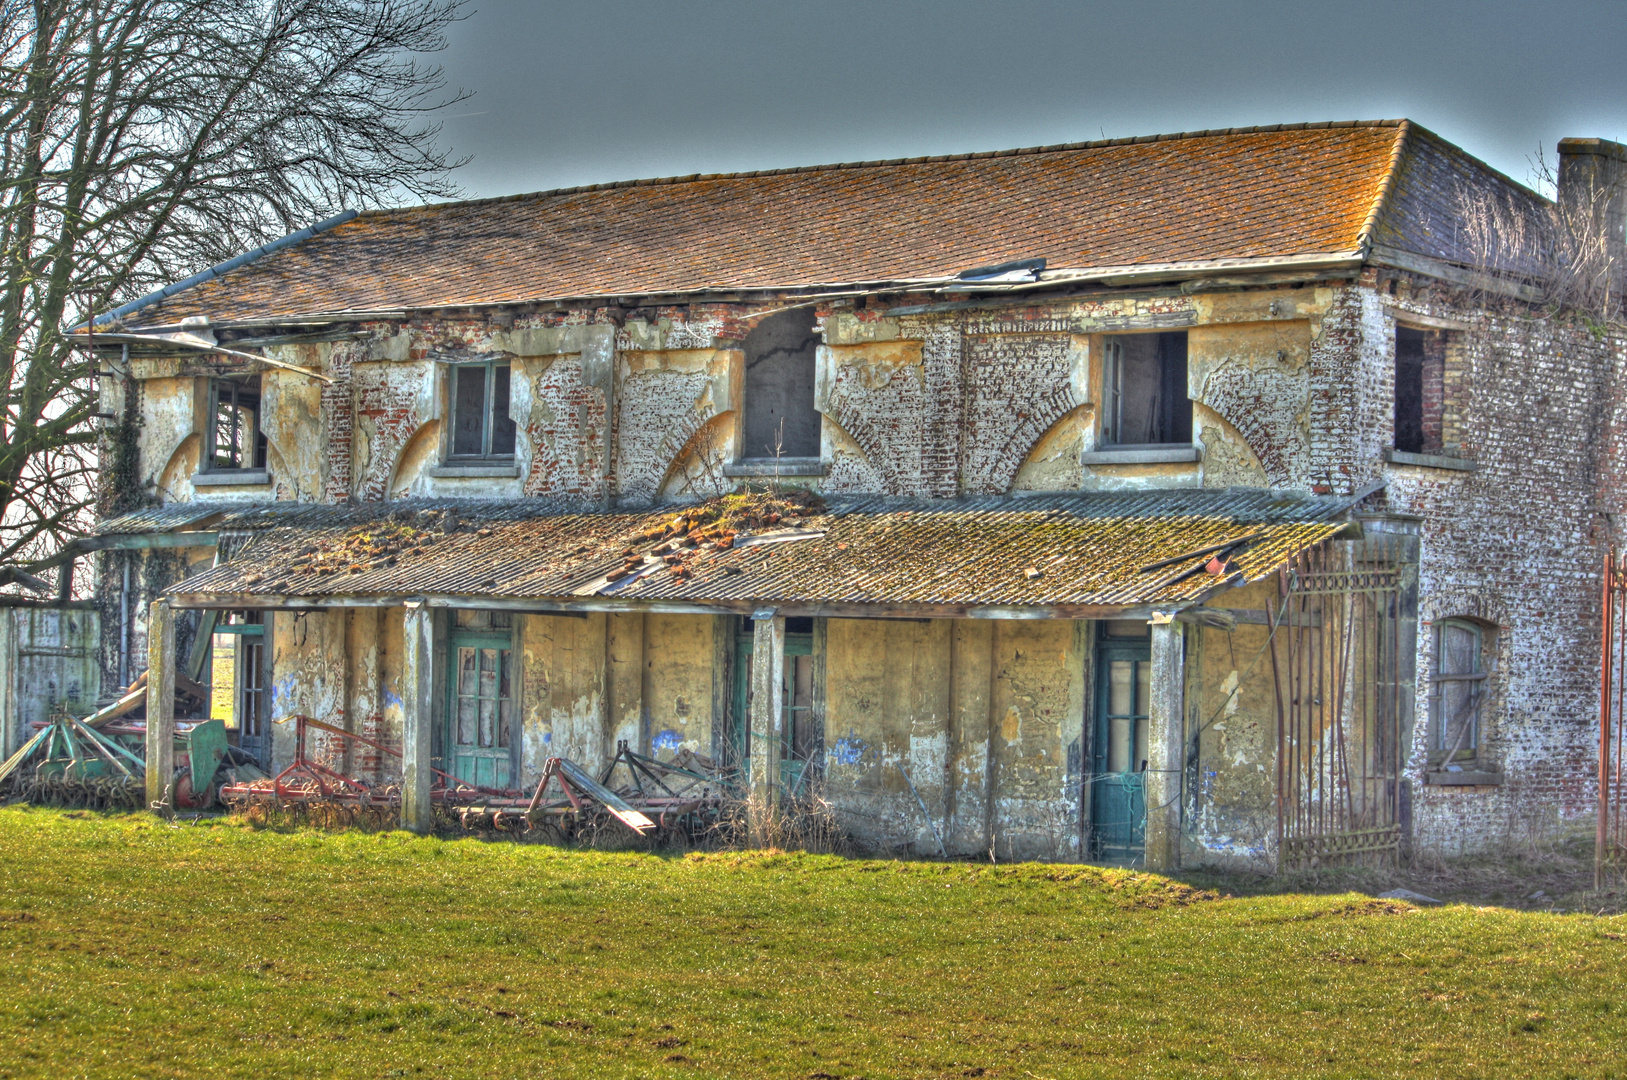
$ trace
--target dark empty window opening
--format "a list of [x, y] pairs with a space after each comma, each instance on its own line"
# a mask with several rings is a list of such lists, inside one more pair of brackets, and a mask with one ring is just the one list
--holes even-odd
[[1102, 444], [1110, 446], [1140, 446], [1192, 443], [1192, 407], [1187, 391], [1187, 336], [1184, 331], [1152, 334], [1125, 334], [1107, 338], [1104, 343], [1102, 429]]
[[814, 404], [816, 350], [819, 340], [812, 306], [774, 314], [762, 320], [744, 341], [745, 365], [744, 411], [740, 455], [741, 459], [816, 458], [820, 455], [821, 417]]
[[264, 469], [266, 459], [266, 440], [261, 430], [261, 377], [251, 376], [213, 379], [211, 383], [212, 415], [209, 430], [209, 445], [206, 457], [207, 471], [257, 469]]
[[450, 459], [465, 461], [513, 458], [516, 441], [516, 424], [510, 416], [510, 364], [487, 362], [455, 365], [451, 371], [452, 425]]
[[1427, 331], [1397, 325], [1395, 341], [1395, 382], [1394, 449], [1405, 453], [1428, 453], [1442, 450], [1444, 411], [1445, 335], [1439, 331]]

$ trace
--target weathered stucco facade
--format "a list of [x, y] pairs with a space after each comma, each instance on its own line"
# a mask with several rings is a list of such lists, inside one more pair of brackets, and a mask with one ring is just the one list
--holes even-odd
[[[106, 412], [141, 418], [111, 436], [133, 443], [141, 486], [120, 504], [139, 518], [142, 504], [355, 506], [405, 500], [511, 500], [604, 515], [686, 505], [753, 482], [812, 488], [825, 496], [929, 501], [998, 496], [1017, 508], [1059, 493], [1263, 491], [1346, 499], [1340, 550], [1359, 563], [1382, 539], [1400, 574], [1391, 618], [1403, 658], [1381, 677], [1400, 688], [1401, 771], [1392, 780], [1403, 847], [1453, 852], [1491, 846], [1526, 829], [1582, 827], [1593, 804], [1598, 564], [1623, 506], [1610, 476], [1627, 372], [1622, 339], [1501, 294], [1437, 251], [1386, 258], [1372, 224], [1420, 182], [1407, 154], [1468, 159], [1402, 127], [1388, 173], [1372, 177], [1358, 243], [1333, 257], [1189, 267], [1020, 280], [1021, 289], [943, 282], [928, 296], [904, 286], [715, 288], [682, 298], [669, 288], [581, 300], [407, 304], [384, 293], [364, 309], [309, 318], [231, 316], [229, 274], [198, 305], [222, 340], [303, 371], [168, 346], [159, 332], [191, 312], [184, 292], [139, 315], [155, 336], [107, 354]], [[1102, 781], [1111, 656], [1144, 655], [1150, 697], [1128, 770], [1144, 777], [1145, 836], [1125, 858], [1263, 868], [1278, 863], [1282, 686], [1272, 671], [1281, 582], [1273, 570], [1188, 603], [947, 609], [941, 604], [717, 603], [479, 597], [441, 588], [433, 571], [393, 600], [199, 592], [184, 585], [172, 549], [101, 555], [102, 684], [113, 688], [145, 667], [144, 611], [168, 590], [182, 607], [264, 611], [269, 717], [309, 715], [399, 748], [447, 710], [445, 661], [426, 677], [410, 646], [406, 602], [427, 596], [438, 649], [458, 632], [459, 610], [499, 612], [487, 626], [513, 643], [513, 786], [533, 784], [550, 756], [599, 767], [623, 741], [644, 754], [753, 758], [781, 719], [743, 684], [742, 656], [788, 636], [805, 642], [806, 722], [817, 725], [821, 792], [856, 839], [896, 851], [1068, 860], [1102, 855], [1092, 787]], [[818, 457], [778, 461], [741, 441], [755, 358], [745, 343], [756, 326], [789, 308], [810, 308], [816, 340], [809, 387], [820, 430]], [[1109, 438], [1123, 391], [1109, 356], [1138, 334], [1179, 342], [1191, 436], [1138, 446]], [[1442, 762], [1430, 724], [1445, 620], [1481, 626], [1487, 657], [1470, 765]], [[477, 364], [504, 365], [514, 453], [473, 464], [453, 459], [454, 373]], [[260, 377], [264, 470], [202, 468], [215, 379], [253, 372]], [[1443, 343], [1443, 375], [1424, 408], [1433, 440], [1427, 453], [1398, 449], [1397, 326]], [[400, 779], [401, 759], [359, 752], [336, 738], [321, 750], [337, 769], [373, 780]], [[190, 558], [254, 559], [254, 527], [220, 528]], [[274, 725], [268, 765], [287, 762], [293, 725]], [[943, 550], [939, 573], [952, 600], [957, 553]], [[1045, 578], [1016, 551], [1009, 572]]]

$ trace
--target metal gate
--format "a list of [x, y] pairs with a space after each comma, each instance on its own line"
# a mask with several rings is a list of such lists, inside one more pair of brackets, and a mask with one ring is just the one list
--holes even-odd
[[1627, 663], [1627, 557], [1617, 557], [1613, 552], [1606, 554], [1603, 571], [1600, 725], [1598, 764], [1599, 798], [1596, 843], [1596, 887], [1603, 887], [1607, 876], [1621, 874], [1627, 867], [1627, 823], [1624, 819], [1627, 797], [1623, 781], [1623, 734], [1627, 689], [1623, 686]]
[[1400, 637], [1402, 567], [1393, 537], [1328, 543], [1300, 553], [1281, 570], [1279, 596], [1273, 600], [1271, 649], [1277, 708], [1277, 840], [1279, 869], [1389, 861], [1399, 855], [1403, 748]]

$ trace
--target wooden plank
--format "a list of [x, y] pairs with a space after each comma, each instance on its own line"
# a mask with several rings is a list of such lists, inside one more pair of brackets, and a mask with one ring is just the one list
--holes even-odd
[[147, 714], [145, 745], [145, 775], [147, 804], [153, 806], [165, 803], [174, 771], [175, 698], [176, 672], [175, 613], [165, 601], [152, 602], [149, 610], [148, 635], [149, 664], [146, 690]]
[[557, 758], [559, 772], [580, 792], [603, 804], [609, 812], [629, 828], [642, 835], [651, 831], [656, 827], [654, 822], [597, 781], [587, 771], [569, 758]]

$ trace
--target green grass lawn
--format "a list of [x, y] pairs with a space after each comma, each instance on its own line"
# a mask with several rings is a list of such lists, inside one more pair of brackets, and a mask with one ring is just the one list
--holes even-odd
[[12, 807], [0, 810], [0, 1077], [340, 1076], [509, 1077], [879, 1077], [1272, 1076], [1540, 1077], [1627, 1076], [1627, 920], [1455, 906], [1423, 911], [1358, 895], [1217, 897], [1165, 879], [1088, 867], [877, 862], [794, 854], [647, 855], [379, 834], [263, 831], [228, 820], [189, 825]]

